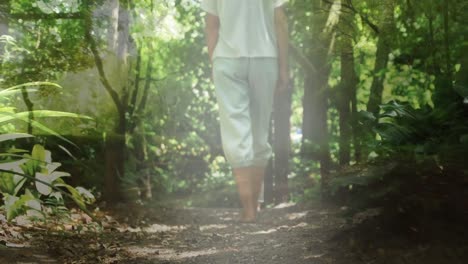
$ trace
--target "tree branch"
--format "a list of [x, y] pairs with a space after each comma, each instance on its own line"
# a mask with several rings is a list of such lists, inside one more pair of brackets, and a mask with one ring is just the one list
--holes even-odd
[[142, 52], [140, 47], [138, 50], [138, 52], [136, 66], [136, 73], [134, 87], [129, 105], [129, 111], [128, 111], [130, 116], [133, 116], [135, 108], [136, 108], [136, 103], [140, 85], [140, 80], [141, 80], [140, 76], [141, 72], [141, 64]]
[[317, 70], [314, 64], [311, 62], [310, 61], [293, 43], [289, 42], [289, 46], [291, 53], [291, 54], [301, 66], [302, 67], [307, 71], [316, 73], [318, 71]]
[[98, 50], [96, 42], [91, 34], [92, 28], [92, 20], [90, 14], [86, 14], [85, 18], [86, 24], [85, 37], [88, 42], [94, 57], [95, 63], [99, 73], [100, 79], [105, 89], [109, 93], [115, 104], [119, 113], [123, 115], [125, 110], [118, 94], [112, 87], [106, 76], [104, 69], [103, 63]]
[[[380, 30], [378, 26], [369, 19], [369, 17], [363, 14], [357, 10], [354, 6], [352, 2], [352, 0], [347, 0], [346, 3], [341, 3], [341, 6], [346, 8], [359, 15], [363, 22], [369, 26], [376, 34], [380, 34]], [[332, 1], [328, 0], [321, 0], [329, 4], [334, 4]]]
[[140, 104], [138, 108], [138, 113], [141, 114], [144, 110], [146, 106], [147, 99], [150, 87], [151, 87], [151, 76], [153, 69], [152, 60], [151, 56], [148, 61], [147, 67], [146, 80], [143, 95]]

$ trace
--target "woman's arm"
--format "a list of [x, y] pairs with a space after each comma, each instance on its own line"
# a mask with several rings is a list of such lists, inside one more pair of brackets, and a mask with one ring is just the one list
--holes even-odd
[[275, 14], [274, 16], [276, 36], [277, 36], [278, 55], [279, 77], [277, 87], [278, 91], [284, 91], [288, 88], [289, 78], [289, 64], [288, 59], [289, 53], [288, 49], [289, 39], [289, 33], [287, 19], [285, 12], [283, 7], [275, 8]]
[[219, 17], [216, 16], [209, 13], [207, 13], [205, 20], [205, 33], [208, 50], [210, 61], [212, 61], [213, 57], [214, 50], [218, 41], [219, 31], [220, 22], [219, 21]]

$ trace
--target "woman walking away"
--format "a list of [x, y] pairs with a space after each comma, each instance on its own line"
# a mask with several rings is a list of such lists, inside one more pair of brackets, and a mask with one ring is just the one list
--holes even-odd
[[288, 86], [289, 73], [288, 58], [288, 29], [284, 6], [287, 0], [202, 0], [202, 8], [206, 13], [206, 36], [209, 55], [213, 70], [213, 77], [219, 109], [221, 132], [223, 149], [227, 160], [232, 167], [236, 182], [241, 203], [243, 208], [241, 222], [255, 222], [257, 213], [257, 202], [263, 181], [266, 166], [272, 154], [271, 147], [268, 142], [269, 126], [274, 94], [281, 96]]

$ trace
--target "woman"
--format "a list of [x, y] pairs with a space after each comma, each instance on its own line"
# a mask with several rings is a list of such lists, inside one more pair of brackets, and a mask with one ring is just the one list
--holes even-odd
[[202, 8], [206, 13], [206, 27], [205, 31], [209, 56], [213, 69], [213, 76], [219, 108], [222, 142], [225, 155], [233, 169], [243, 210], [241, 222], [255, 222], [257, 215], [257, 202], [263, 181], [266, 166], [273, 152], [268, 142], [269, 126], [275, 89], [278, 97], [287, 89], [289, 76], [288, 57], [288, 29], [287, 22], [283, 7], [287, 0], [202, 0]]

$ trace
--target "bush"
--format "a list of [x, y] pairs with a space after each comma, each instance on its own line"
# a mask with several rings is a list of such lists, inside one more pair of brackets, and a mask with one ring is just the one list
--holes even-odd
[[[366, 164], [357, 165], [336, 175], [330, 184], [330, 192], [335, 199], [350, 206], [354, 212], [377, 207], [384, 209], [383, 213], [387, 215], [405, 215], [412, 219], [418, 219], [435, 215], [444, 216], [452, 215], [458, 219], [464, 219], [463, 212], [463, 204], [468, 198], [468, 194], [464, 189], [468, 180], [468, 167], [464, 160], [468, 155], [468, 143], [466, 139], [468, 134], [467, 112], [464, 104], [456, 103], [443, 109], [436, 109], [426, 106], [416, 110], [408, 104], [396, 101], [392, 101], [381, 106], [383, 111], [378, 120], [373, 125], [373, 130], [378, 136], [372, 144], [376, 146], [374, 159]], [[363, 113], [366, 119], [363, 123], [369, 124], [378, 119], [369, 113]]]
[[45, 117], [56, 117], [90, 118], [72, 113], [43, 110], [29, 111], [16, 113], [14, 108], [8, 106], [8, 97], [25, 91], [30, 92], [36, 92], [45, 86], [56, 88], [62, 88], [56, 84], [44, 82], [35, 82], [15, 86], [0, 91], [0, 129], [4, 134], [0, 135], [0, 141], [4, 148], [0, 156], [0, 193], [3, 199], [6, 214], [9, 221], [22, 214], [38, 217], [44, 217], [45, 202], [52, 206], [59, 207], [65, 207], [65, 196], [73, 201], [83, 210], [87, 213], [86, 204], [94, 202], [94, 196], [88, 191], [81, 187], [73, 187], [65, 183], [62, 178], [70, 175], [69, 173], [57, 171], [61, 164], [56, 162], [52, 162], [51, 152], [47, 150], [41, 145], [37, 144], [29, 151], [12, 147], [8, 150], [7, 146], [11, 145], [11, 141], [23, 138], [31, 138], [33, 135], [18, 132], [14, 124], [15, 121], [22, 121], [49, 134], [53, 135], [72, 144], [69, 140], [30, 117], [32, 113], [36, 118]]

